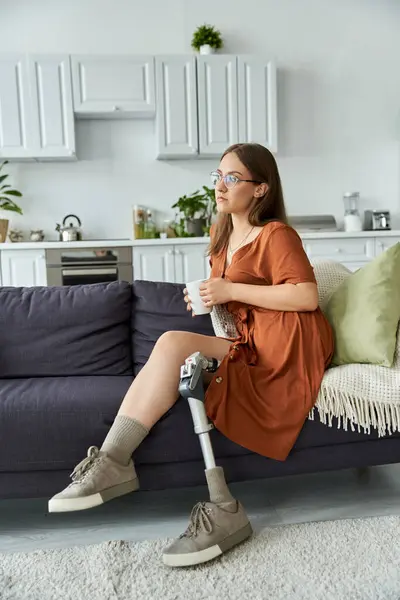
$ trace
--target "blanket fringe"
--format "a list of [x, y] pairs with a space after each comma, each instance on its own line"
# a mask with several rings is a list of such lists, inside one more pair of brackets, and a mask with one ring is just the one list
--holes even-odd
[[311, 410], [308, 417], [311, 421], [315, 419], [315, 411], [318, 410], [320, 421], [324, 424], [332, 428], [334, 417], [338, 422], [338, 428], [343, 427], [347, 432], [349, 424], [352, 431], [370, 433], [371, 427], [377, 430], [379, 438], [387, 435], [391, 435], [396, 431], [400, 431], [400, 404], [395, 405], [392, 403], [379, 400], [373, 401], [354, 396], [342, 391], [332, 388], [326, 384], [322, 383], [315, 406]]

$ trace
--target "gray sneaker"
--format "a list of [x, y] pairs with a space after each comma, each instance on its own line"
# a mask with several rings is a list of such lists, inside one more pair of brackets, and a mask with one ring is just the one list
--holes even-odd
[[179, 567], [195, 565], [206, 562], [215, 558], [250, 537], [252, 533], [252, 527], [241, 504], [237, 501], [230, 503], [229, 509], [234, 508], [234, 513], [217, 504], [210, 502], [200, 502], [193, 507], [188, 528], [176, 541], [163, 552], [163, 561], [165, 565], [172, 567]]
[[107, 454], [94, 446], [90, 446], [86, 458], [79, 463], [71, 474], [72, 483], [61, 492], [50, 499], [48, 505], [49, 512], [62, 512], [83, 510], [100, 505], [114, 498], [139, 489], [139, 483], [132, 460], [125, 466], [118, 463]]

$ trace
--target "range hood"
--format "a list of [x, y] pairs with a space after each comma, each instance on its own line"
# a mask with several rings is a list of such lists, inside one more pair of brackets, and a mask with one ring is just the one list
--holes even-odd
[[288, 219], [289, 224], [298, 232], [329, 231], [336, 231], [338, 230], [336, 221], [333, 215], [300, 215], [296, 216], [289, 216]]

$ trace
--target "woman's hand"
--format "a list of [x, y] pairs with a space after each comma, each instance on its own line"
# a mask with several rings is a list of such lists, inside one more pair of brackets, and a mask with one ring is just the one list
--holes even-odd
[[[232, 300], [232, 289], [233, 283], [221, 278], [212, 278], [205, 281], [200, 287], [200, 295], [206, 307], [211, 307], [216, 304], [223, 304]], [[184, 296], [184, 301], [186, 302], [188, 311], [192, 311], [193, 318], [196, 314], [193, 312], [187, 288], [184, 288], [183, 292]]]
[[205, 281], [200, 287], [200, 295], [206, 307], [211, 307], [215, 305], [222, 304], [232, 301], [232, 289], [234, 284], [231, 282], [219, 277], [220, 278], [211, 278]]
[[[187, 306], [187, 311], [188, 311], [192, 310], [192, 305], [191, 305], [189, 296], [187, 288], [184, 288], [183, 292], [184, 296], [184, 301], [186, 302]], [[195, 315], [196, 314], [192, 311], [192, 316], [194, 317]]]

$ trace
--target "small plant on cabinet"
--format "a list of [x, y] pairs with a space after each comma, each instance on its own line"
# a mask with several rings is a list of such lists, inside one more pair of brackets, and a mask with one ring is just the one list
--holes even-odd
[[[4, 161], [0, 166], [0, 210], [5, 211], [10, 211], [15, 212], [21, 215], [23, 214], [22, 210], [19, 205], [15, 202], [13, 198], [22, 197], [22, 193], [12, 188], [11, 184], [4, 183], [9, 176], [9, 174], [2, 174], [3, 167], [8, 164], [8, 161]], [[0, 242], [2, 243], [6, 241], [9, 224], [9, 220], [0, 218]]]
[[198, 51], [202, 54], [207, 54], [211, 53], [215, 50], [219, 49], [223, 47], [223, 41], [221, 35], [221, 33], [212, 26], [205, 24], [198, 27], [194, 33], [191, 44], [192, 48]]
[[22, 197], [22, 193], [16, 190], [11, 188], [11, 185], [3, 183], [9, 176], [9, 174], [1, 174], [3, 167], [9, 162], [4, 160], [0, 167], [0, 210], [11, 211], [16, 212], [21, 215], [23, 214], [22, 210], [15, 202], [12, 197]]

